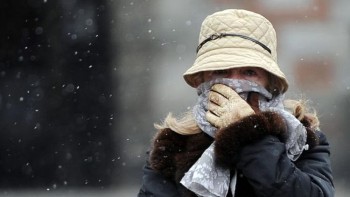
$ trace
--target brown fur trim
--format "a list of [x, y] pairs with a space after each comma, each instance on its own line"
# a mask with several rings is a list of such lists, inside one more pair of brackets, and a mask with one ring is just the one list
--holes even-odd
[[153, 141], [153, 147], [150, 156], [150, 161], [151, 167], [162, 174], [166, 177], [177, 182], [179, 182], [183, 176], [201, 155], [206, 148], [213, 142], [212, 138], [206, 134], [202, 132], [198, 134], [190, 135], [181, 135], [175, 132], [170, 129], [165, 129], [158, 132]]
[[175, 158], [176, 168], [175, 178], [175, 182], [178, 183], [177, 187], [182, 197], [195, 197], [198, 195], [196, 195], [191, 191], [186, 188], [181, 184], [179, 183], [182, 178], [184, 175], [192, 166], [199, 158], [203, 153], [204, 150], [208, 148], [213, 141], [213, 140], [214, 139], [203, 132], [201, 133], [187, 136], [186, 140], [186, 144], [185, 151], [176, 154]]
[[190, 168], [199, 158], [202, 154], [204, 150], [208, 148], [213, 141], [213, 138], [207, 135], [207, 134], [203, 132], [198, 134], [188, 136], [187, 139], [185, 151], [177, 154], [175, 158], [176, 167], [175, 182], [179, 182], [184, 175]]
[[232, 124], [225, 128], [218, 130], [215, 139], [215, 149], [216, 161], [218, 165], [229, 168], [234, 167], [235, 163], [236, 163], [239, 151], [242, 147], [248, 144], [253, 143], [257, 141], [267, 135], [273, 135], [279, 138], [283, 142], [285, 142], [287, 138], [287, 131], [286, 126], [283, 120], [277, 113], [273, 112], [261, 112], [244, 118]]
[[169, 129], [165, 129], [158, 132], [153, 141], [153, 147], [150, 156], [150, 164], [153, 169], [159, 172], [164, 175], [164, 176], [173, 180], [176, 169], [174, 158], [175, 154], [181, 152], [186, 144], [185, 143], [185, 136], [179, 134]]

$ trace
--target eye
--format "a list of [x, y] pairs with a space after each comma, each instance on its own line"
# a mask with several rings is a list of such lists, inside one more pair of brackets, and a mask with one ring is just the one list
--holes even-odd
[[243, 72], [244, 75], [247, 76], [256, 76], [259, 74], [253, 69], [244, 69]]
[[212, 76], [217, 77], [225, 77], [229, 75], [229, 71], [227, 70], [216, 70], [212, 72]]

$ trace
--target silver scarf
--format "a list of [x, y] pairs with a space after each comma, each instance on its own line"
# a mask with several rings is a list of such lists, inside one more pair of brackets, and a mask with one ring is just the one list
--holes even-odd
[[[251, 81], [223, 78], [219, 78], [201, 84], [197, 89], [197, 92], [199, 96], [196, 104], [193, 108], [193, 113], [198, 126], [206, 133], [213, 138], [217, 129], [208, 122], [205, 117], [208, 103], [208, 96], [211, 86], [218, 83], [226, 85], [230, 87], [239, 94], [245, 101], [249, 92], [256, 92], [260, 94], [259, 103], [259, 109], [262, 111], [273, 111], [278, 113], [282, 116], [286, 123], [289, 136], [286, 143], [286, 153], [290, 160], [296, 161], [303, 151], [309, 147], [306, 143], [306, 129], [295, 116], [285, 110], [283, 104], [284, 95], [280, 95], [273, 97], [266, 89]], [[230, 186], [232, 193], [234, 196], [236, 181], [236, 175], [230, 180], [230, 169], [224, 169], [215, 165], [214, 158], [214, 151], [215, 141], [204, 152], [194, 165], [185, 174], [181, 181], [184, 186], [195, 193], [199, 196], [208, 197], [226, 197]]]

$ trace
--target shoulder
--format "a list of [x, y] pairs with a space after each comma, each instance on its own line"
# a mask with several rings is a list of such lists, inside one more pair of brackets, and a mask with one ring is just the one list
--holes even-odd
[[[310, 146], [308, 150], [304, 150], [304, 151], [300, 158], [301, 160], [304, 159], [311, 159], [317, 161], [322, 161], [326, 163], [329, 163], [330, 157], [330, 145], [325, 134], [321, 131], [320, 130], [316, 130], [315, 132], [314, 130], [314, 135], [316, 136], [318, 140], [316, 145], [312, 146]], [[299, 160], [298, 158], [297, 162]]]
[[317, 150], [319, 150], [327, 154], [328, 155], [330, 155], [330, 145], [328, 140], [326, 134], [319, 130], [316, 130], [315, 132], [315, 136], [316, 135], [318, 139], [318, 143], [314, 148]]
[[315, 133], [319, 139], [319, 143], [322, 144], [329, 145], [329, 144], [326, 134], [319, 130], [316, 130]]

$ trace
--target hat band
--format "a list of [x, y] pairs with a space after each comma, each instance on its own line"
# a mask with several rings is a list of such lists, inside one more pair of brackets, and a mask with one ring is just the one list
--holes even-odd
[[239, 37], [244, 39], [249, 40], [259, 45], [264, 49], [270, 53], [271, 55], [271, 50], [265, 45], [259, 41], [253, 38], [246, 36], [238, 34], [231, 34], [225, 33], [221, 33], [219, 34], [213, 34], [209, 37], [200, 43], [197, 48], [196, 52], [198, 53], [202, 46], [209, 41], [215, 40], [220, 38], [228, 36]]

